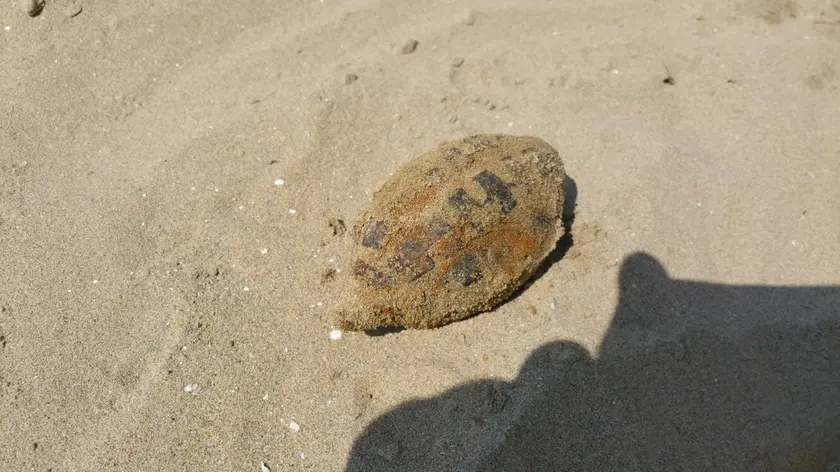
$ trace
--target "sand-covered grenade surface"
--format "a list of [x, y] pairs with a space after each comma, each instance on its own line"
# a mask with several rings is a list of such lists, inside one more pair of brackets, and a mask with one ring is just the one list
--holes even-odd
[[365, 330], [389, 327], [424, 328], [438, 327], [495, 308], [532, 276], [563, 234], [562, 220], [565, 174], [563, 164], [556, 150], [539, 138], [502, 135], [476, 135], [460, 140], [441, 143], [437, 149], [415, 158], [398, 170], [374, 195], [370, 207], [364, 211], [352, 229], [352, 277], [354, 285], [354, 298], [338, 316], [339, 327], [349, 330]]

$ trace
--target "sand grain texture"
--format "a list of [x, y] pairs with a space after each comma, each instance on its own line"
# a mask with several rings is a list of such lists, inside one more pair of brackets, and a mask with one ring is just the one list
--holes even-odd
[[[840, 7], [833, 1], [736, 1], [711, 4], [631, 0], [614, 9], [582, 2], [426, 2], [418, 6], [376, 0], [261, 2], [49, 1], [34, 18], [20, 0], [0, 12], [0, 188], [0, 470], [260, 470], [358, 470], [543, 470], [589, 462], [611, 470], [824, 470], [838, 444], [838, 304], [840, 233]], [[528, 287], [492, 313], [430, 331], [409, 331], [376, 337], [351, 332], [331, 341], [332, 312], [350, 296], [339, 279], [351, 270], [346, 244], [329, 220], [356, 221], [378, 187], [407, 160], [446, 141], [480, 133], [538, 136], [557, 149], [577, 192], [567, 251], [550, 259]], [[419, 44], [409, 55], [398, 52], [412, 38]]]

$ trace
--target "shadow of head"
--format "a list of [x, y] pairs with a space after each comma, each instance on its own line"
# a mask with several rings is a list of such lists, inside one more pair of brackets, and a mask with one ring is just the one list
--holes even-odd
[[632, 254], [624, 261], [619, 278], [619, 304], [596, 358], [578, 344], [562, 340], [538, 348], [525, 361], [515, 381], [478, 380], [453, 389], [433, 398], [405, 403], [372, 422], [353, 444], [346, 471], [408, 471], [703, 470], [804, 470], [825, 471], [840, 455], [840, 287], [781, 287], [725, 285], [671, 279], [660, 263], [647, 254]]

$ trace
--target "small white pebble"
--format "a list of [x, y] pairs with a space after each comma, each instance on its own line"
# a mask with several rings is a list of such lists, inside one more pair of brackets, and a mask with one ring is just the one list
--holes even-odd
[[215, 190], [215, 192], [219, 192], [219, 188], [215, 188], [214, 192]]
[[247, 287], [243, 287], [243, 291], [247, 291], [246, 292], [250, 290], [249, 287], [245, 286]]
[[268, 250], [268, 248], [262, 248], [260, 251], [261, 254], [267, 254]]
[[334, 341], [339, 340], [342, 338], [343, 334], [341, 330], [337, 329], [332, 329], [329, 334], [329, 338]]
[[183, 389], [184, 391], [193, 395], [197, 395], [199, 388], [197, 384], [195, 383], [194, 383], [186, 385]]
[[274, 181], [274, 185], [277, 186], [281, 186], [285, 184], [287, 182], [284, 180], [285, 179], [279, 178]]
[[319, 307], [323, 306], [323, 303], [322, 302], [318, 302], [315, 304]]
[[294, 433], [298, 433], [300, 430], [300, 426], [297, 422], [293, 421], [291, 421], [289, 425], [289, 429]]
[[6, 31], [10, 31], [11, 30], [11, 26], [8, 26], [8, 25], [4, 27], [5, 32]]
[[297, 210], [293, 209], [289, 209], [288, 212], [289, 214], [293, 215], [297, 213]]
[[512, 122], [508, 122], [508, 127], [512, 127], [514, 123]]

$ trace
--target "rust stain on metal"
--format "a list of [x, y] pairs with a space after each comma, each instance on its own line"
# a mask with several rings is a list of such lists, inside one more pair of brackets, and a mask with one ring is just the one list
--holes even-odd
[[342, 328], [352, 330], [394, 326], [425, 328], [440, 326], [496, 307], [527, 279], [551, 250], [563, 232], [561, 221], [565, 175], [560, 157], [550, 145], [537, 138], [499, 135], [480, 135], [442, 144], [438, 148], [407, 163], [374, 195], [371, 205], [363, 214], [355, 228], [354, 264], [355, 298], [338, 320]]

